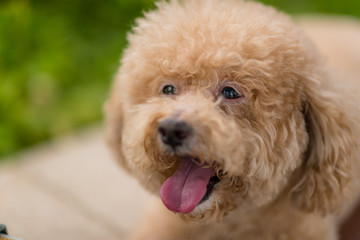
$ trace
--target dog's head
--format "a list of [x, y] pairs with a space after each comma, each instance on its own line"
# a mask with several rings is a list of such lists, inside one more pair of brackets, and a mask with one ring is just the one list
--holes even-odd
[[106, 110], [107, 114], [108, 140], [121, 164], [148, 189], [161, 197], [164, 203], [170, 210], [181, 213], [190, 218], [220, 218], [238, 206], [259, 207], [269, 203], [281, 195], [290, 196], [297, 206], [305, 210], [325, 213], [335, 210], [342, 198], [350, 177], [349, 172], [353, 143], [349, 122], [332, 92], [327, 90], [326, 78], [320, 67], [316, 51], [290, 19], [272, 9], [253, 2], [209, 0], [160, 3], [155, 11], [145, 14], [145, 18], [139, 20], [129, 36], [129, 45], [125, 52]]

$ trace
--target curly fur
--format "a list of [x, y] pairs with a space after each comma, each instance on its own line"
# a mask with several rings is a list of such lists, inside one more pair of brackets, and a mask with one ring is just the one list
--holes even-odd
[[[139, 180], [146, 189], [158, 196], [161, 184], [174, 173], [182, 156], [188, 155], [213, 165], [222, 179], [206, 202], [201, 204], [188, 214], [179, 214], [182, 219], [203, 222], [193, 226], [179, 220], [177, 216], [164, 213], [160, 209], [155, 215], [166, 226], [172, 226], [167, 232], [156, 227], [139, 232], [138, 239], [194, 239], [288, 239], [336, 239], [333, 213], [340, 210], [351, 190], [354, 164], [359, 162], [357, 149], [359, 132], [357, 124], [360, 111], [343, 100], [332, 87], [331, 77], [323, 66], [318, 52], [302, 31], [286, 16], [269, 7], [257, 3], [232, 0], [183, 0], [157, 3], [157, 10], [146, 13], [144, 18], [139, 19], [128, 37], [129, 45], [125, 52], [106, 108], [108, 141], [121, 165]], [[168, 117], [175, 117], [188, 123], [195, 131], [193, 138], [175, 152], [168, 149], [160, 141], [157, 130], [158, 122]], [[231, 86], [243, 93], [245, 97], [239, 101], [229, 101], [218, 95], [224, 86]], [[161, 90], [167, 83], [177, 87], [177, 96], [161, 95]], [[173, 227], [171, 221], [177, 222]]]

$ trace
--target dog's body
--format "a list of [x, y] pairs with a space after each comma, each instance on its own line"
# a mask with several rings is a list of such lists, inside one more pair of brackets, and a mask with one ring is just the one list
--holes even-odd
[[351, 207], [347, 197], [357, 198], [360, 175], [359, 142], [360, 132], [358, 127], [360, 114], [357, 104], [360, 98], [351, 92], [360, 91], [360, 78], [341, 81], [324, 66], [318, 53], [302, 31], [287, 17], [270, 8], [257, 3], [232, 0], [186, 0], [181, 3], [174, 1], [159, 4], [158, 9], [145, 15], [145, 19], [140, 19], [129, 39], [130, 44], [124, 55], [107, 109], [108, 140], [115, 154], [124, 168], [137, 178], [144, 187], [161, 198], [143, 225], [137, 232], [133, 239], [263, 239], [310, 239], [337, 239], [337, 225], [339, 221], [335, 214], [348, 211]]

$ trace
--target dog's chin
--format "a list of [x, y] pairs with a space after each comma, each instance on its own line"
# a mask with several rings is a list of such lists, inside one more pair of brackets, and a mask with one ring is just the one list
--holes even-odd
[[226, 200], [224, 189], [219, 185], [213, 187], [213, 189], [209, 195], [197, 205], [195, 209], [189, 213], [185, 214], [179, 214], [182, 219], [189, 222], [194, 221], [201, 223], [205, 223], [218, 222], [222, 220], [225, 216], [236, 208], [235, 205], [228, 202]]

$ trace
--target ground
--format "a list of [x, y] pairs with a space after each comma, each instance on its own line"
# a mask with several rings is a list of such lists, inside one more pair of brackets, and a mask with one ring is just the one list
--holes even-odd
[[41, 146], [21, 154], [17, 158], [15, 162], [0, 164], [0, 222], [6, 224], [10, 235], [28, 240], [36, 240], [79, 239], [96, 240], [103, 239], [112, 240], [125, 238], [145, 208], [145, 204], [150, 196], [141, 189], [139, 185], [116, 165], [105, 145], [102, 134], [102, 130], [97, 128]]

